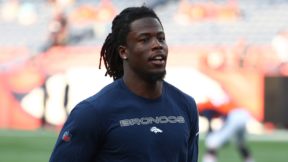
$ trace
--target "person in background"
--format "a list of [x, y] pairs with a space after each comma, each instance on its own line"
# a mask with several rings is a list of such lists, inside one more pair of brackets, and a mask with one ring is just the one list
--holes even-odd
[[112, 31], [108, 35], [101, 50], [99, 68], [102, 60], [107, 70], [105, 73], [115, 80], [106, 86], [96, 94], [80, 102], [71, 112], [60, 133], [50, 158], [50, 162], [120, 162], [158, 162], [162, 161], [177, 162], [198, 162], [199, 119], [198, 112], [194, 98], [186, 94], [164, 80], [166, 72], [166, 66], [168, 54], [168, 47], [166, 43], [166, 38], [163, 26], [159, 18], [153, 10], [144, 6], [139, 7], [130, 7], [125, 9], [118, 15], [114, 19], [112, 23]]
[[[255, 162], [252, 156], [251, 150], [250, 150], [245, 136], [247, 132], [246, 131], [246, 125], [252, 118], [251, 114], [244, 108], [239, 107], [227, 96], [223, 96], [221, 101], [214, 101], [213, 97], [209, 97], [210, 99], [202, 103], [198, 103], [199, 114], [207, 119], [208, 123], [208, 129], [207, 134], [205, 138], [205, 146], [206, 150], [203, 157], [202, 162], [217, 162], [218, 157], [217, 155], [218, 151], [222, 148], [233, 139], [234, 139], [238, 150], [244, 162]], [[223, 123], [221, 128], [217, 130], [213, 130], [211, 123], [215, 118], [222, 119]], [[218, 99], [222, 97], [218, 97]]]
[[52, 20], [49, 24], [49, 32], [48, 36], [47, 41], [43, 43], [43, 44], [40, 48], [40, 52], [45, 52], [54, 47], [62, 47], [70, 45], [74, 45], [77, 44], [86, 39], [90, 39], [94, 38], [94, 31], [90, 28], [85, 29], [81, 29], [81, 31], [75, 31], [71, 30], [71, 23], [70, 23], [67, 15], [63, 12], [56, 13]]

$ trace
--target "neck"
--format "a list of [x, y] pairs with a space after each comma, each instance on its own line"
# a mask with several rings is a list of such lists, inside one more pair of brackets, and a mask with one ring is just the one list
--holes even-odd
[[128, 76], [124, 74], [123, 79], [125, 84], [128, 88], [131, 91], [135, 94], [142, 97], [149, 99], [154, 99], [158, 98], [162, 95], [163, 81], [164, 80], [150, 81], [144, 80], [137, 77], [134, 77]]

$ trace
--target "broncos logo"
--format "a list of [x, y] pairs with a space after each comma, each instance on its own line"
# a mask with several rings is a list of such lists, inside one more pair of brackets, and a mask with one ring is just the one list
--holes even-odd
[[160, 133], [164, 132], [160, 129], [154, 126], [152, 127], [151, 127], [150, 131], [156, 134], [159, 133]]

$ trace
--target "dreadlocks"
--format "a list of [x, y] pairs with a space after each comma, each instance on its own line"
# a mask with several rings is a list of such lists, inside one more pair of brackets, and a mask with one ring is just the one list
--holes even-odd
[[123, 76], [123, 62], [118, 52], [118, 47], [121, 45], [126, 45], [126, 42], [127, 36], [130, 31], [130, 26], [129, 26], [133, 21], [146, 17], [152, 17], [158, 19], [161, 25], [162, 25], [160, 20], [153, 10], [148, 8], [144, 6], [140, 7], [133, 7], [127, 8], [120, 13], [120, 14], [116, 16], [112, 22], [112, 31], [107, 37], [103, 45], [101, 50], [100, 57], [99, 69], [101, 68], [101, 64], [102, 60], [103, 59], [106, 70], [107, 70], [105, 76], [107, 76], [107, 74], [115, 80]]

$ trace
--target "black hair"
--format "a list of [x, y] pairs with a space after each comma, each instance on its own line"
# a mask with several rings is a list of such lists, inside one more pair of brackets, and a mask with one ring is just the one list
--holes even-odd
[[156, 18], [159, 22], [162, 26], [162, 24], [159, 18], [153, 10], [147, 7], [143, 6], [139, 7], [130, 7], [123, 10], [120, 14], [116, 16], [112, 22], [112, 28], [111, 26], [112, 31], [113, 32], [109, 33], [103, 45], [101, 50], [100, 57], [99, 70], [101, 67], [102, 58], [105, 65], [107, 72], [106, 70], [105, 76], [109, 75], [111, 77], [115, 80], [122, 77], [124, 72], [123, 69], [123, 61], [120, 56], [118, 52], [118, 47], [121, 45], [126, 45], [127, 36], [130, 31], [130, 24], [134, 21], [142, 18], [149, 17]]

